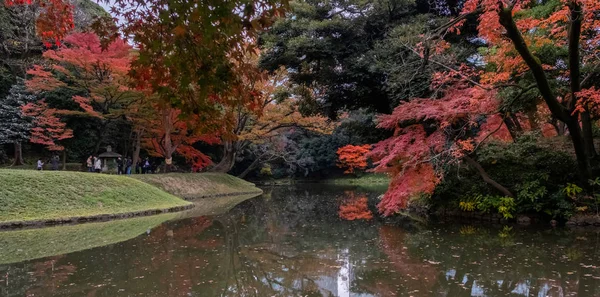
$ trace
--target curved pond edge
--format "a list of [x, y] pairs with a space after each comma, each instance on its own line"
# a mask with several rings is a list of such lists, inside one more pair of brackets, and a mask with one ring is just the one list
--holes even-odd
[[45, 219], [25, 221], [16, 221], [0, 222], [0, 229], [13, 229], [29, 227], [35, 228], [60, 225], [85, 223], [90, 222], [97, 222], [145, 216], [149, 216], [163, 213], [178, 212], [191, 209], [196, 206], [193, 203], [188, 205], [161, 209], [154, 209], [121, 213], [111, 214], [105, 214], [86, 216], [79, 216], [51, 219]]
[[[196, 207], [196, 204], [192, 203], [193, 204], [162, 209], [154, 209], [121, 213], [111, 214], [105, 214], [86, 216], [77, 216], [62, 218], [48, 219], [32, 220], [16, 221], [0, 222], [0, 230], [7, 229], [14, 229], [37, 228], [48, 227], [60, 225], [69, 225], [93, 222], [101, 222], [139, 217], [156, 215], [166, 213], [182, 212]], [[254, 195], [254, 197], [264, 194], [262, 190], [258, 191], [242, 192], [220, 194], [206, 195], [193, 198], [182, 198], [183, 200], [190, 201], [209, 198], [232, 197], [250, 195]]]
[[194, 201], [199, 199], [210, 198], [227, 197], [232, 196], [253, 195], [260, 195], [264, 193], [261, 189], [257, 191], [236, 192], [231, 193], [217, 194], [207, 195], [191, 196], [179, 197], [184, 200], [189, 201]]

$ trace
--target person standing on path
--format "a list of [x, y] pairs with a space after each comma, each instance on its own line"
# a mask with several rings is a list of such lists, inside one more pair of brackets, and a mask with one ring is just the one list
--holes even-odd
[[94, 158], [91, 154], [86, 161], [86, 165], [88, 173], [89, 172], [93, 172], [93, 166]]
[[131, 171], [133, 164], [132, 160], [129, 156], [126, 161], [126, 173], [127, 175], [131, 175]]
[[43, 168], [44, 163], [43, 163], [41, 158], [39, 158], [37, 162], [37, 170], [41, 171]]
[[60, 158], [59, 157], [57, 154], [54, 154], [51, 159], [52, 169], [53, 171], [57, 171], [58, 170]]
[[100, 173], [102, 168], [102, 163], [100, 158], [96, 158], [95, 162], [94, 167], [96, 173]]
[[123, 167], [124, 163], [122, 158], [120, 157], [118, 157], [117, 160], [117, 173], [118, 175], [122, 175], [123, 173]]

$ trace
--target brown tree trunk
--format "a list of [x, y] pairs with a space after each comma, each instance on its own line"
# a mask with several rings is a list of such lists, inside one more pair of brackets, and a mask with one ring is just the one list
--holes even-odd
[[591, 118], [589, 112], [585, 112], [581, 113], [581, 118], [582, 134], [585, 144], [586, 153], [590, 159], [595, 159], [597, 155], [593, 139], [593, 126]]
[[237, 154], [236, 147], [236, 143], [232, 141], [226, 141], [223, 148], [224, 150], [223, 156], [219, 163], [209, 170], [212, 172], [228, 173], [232, 169], [235, 164], [235, 159]]
[[253, 170], [257, 166], [260, 161], [260, 158], [256, 158], [242, 173], [237, 176], [237, 177], [242, 179]]
[[579, 122], [576, 118], [572, 117], [570, 120], [565, 122], [571, 138], [574, 148], [578, 165], [581, 180], [585, 184], [587, 184], [588, 179], [591, 179], [592, 173], [591, 174], [590, 160], [587, 154], [586, 146], [584, 140]]
[[20, 141], [16, 141], [15, 143], [14, 141], [14, 160], [12, 164], [12, 166], [17, 166], [24, 165], [24, 162], [22, 152], [22, 145]]
[[[591, 176], [590, 160], [587, 152], [586, 145], [577, 116], [572, 115], [572, 110], [564, 106], [558, 101], [553, 89], [539, 60], [530, 50], [517, 26], [513, 18], [513, 5], [506, 7], [502, 1], [499, 1], [499, 19], [500, 23], [506, 30], [506, 35], [512, 42], [516, 50], [528, 66], [535, 80], [541, 95], [553, 116], [559, 120], [565, 123], [570, 133], [576, 156], [578, 165], [578, 170], [582, 183], [586, 183]], [[577, 80], [577, 82], [572, 82], [572, 91], [578, 89], [579, 75], [579, 58], [578, 53], [579, 38], [581, 19], [578, 15], [581, 11], [576, 2], [571, 2], [570, 10], [572, 14], [571, 19], [571, 28], [569, 32], [569, 64], [571, 80]], [[574, 105], [575, 98], [573, 98], [571, 105]], [[573, 14], [576, 16], [573, 20]]]
[[62, 170], [65, 171], [66, 171], [67, 167], [66, 165], [67, 163], [66, 155], [67, 157], [66, 150], [67, 149], [63, 149], [62, 154], [63, 152], [62, 161], [63, 161], [62, 166]]
[[143, 129], [139, 129], [136, 133], [135, 144], [135, 148], [133, 152], [132, 161], [132, 167], [131, 169], [134, 173], [137, 166], [137, 162], [138, 164], [141, 148], [141, 140], [143, 132]]
[[498, 190], [506, 196], [510, 197], [514, 197], [514, 195], [506, 188], [491, 178], [480, 164], [469, 156], [465, 156], [464, 158], [467, 162], [470, 165], [476, 169], [485, 182], [493, 187]]
[[514, 121], [516, 120], [513, 117], [509, 116], [503, 116], [502, 118], [514, 142], [520, 134], [521, 136], [522, 130], [522, 129], [519, 123]]

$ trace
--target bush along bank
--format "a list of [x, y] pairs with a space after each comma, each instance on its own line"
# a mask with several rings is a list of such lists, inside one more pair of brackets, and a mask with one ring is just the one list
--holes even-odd
[[462, 164], [448, 171], [430, 198], [418, 198], [413, 201], [428, 208], [431, 215], [444, 218], [450, 217], [473, 220], [499, 222], [515, 222], [523, 224], [534, 223], [539, 224], [600, 225], [600, 179], [590, 180], [582, 184], [573, 170], [576, 166], [572, 153], [562, 148], [561, 142], [542, 142], [534, 137], [524, 135], [512, 144], [492, 143], [480, 148], [475, 157], [485, 170], [489, 177], [509, 190], [513, 196], [505, 195], [484, 181], [475, 169]]

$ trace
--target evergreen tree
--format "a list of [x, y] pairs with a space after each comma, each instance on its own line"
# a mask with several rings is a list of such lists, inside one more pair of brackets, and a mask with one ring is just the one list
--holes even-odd
[[15, 145], [14, 165], [23, 165], [23, 160], [21, 150], [21, 142], [26, 141], [29, 136], [29, 132], [31, 128], [31, 119], [22, 113], [21, 106], [31, 102], [35, 101], [35, 97], [27, 92], [23, 81], [19, 81], [18, 83], [12, 86], [7, 96], [0, 100], [0, 144], [7, 144], [11, 143]]

